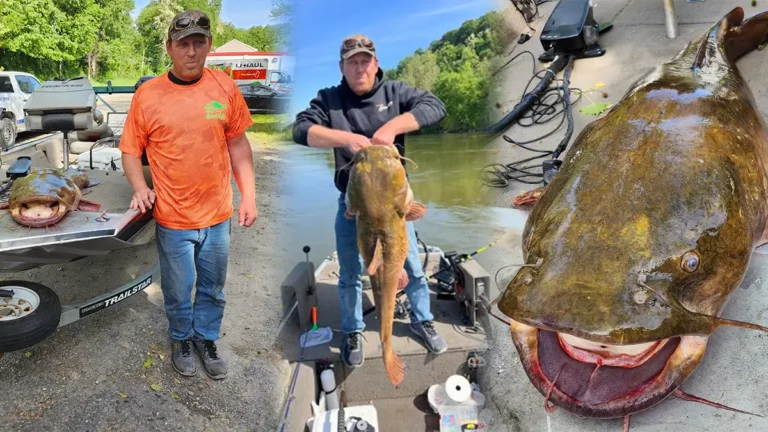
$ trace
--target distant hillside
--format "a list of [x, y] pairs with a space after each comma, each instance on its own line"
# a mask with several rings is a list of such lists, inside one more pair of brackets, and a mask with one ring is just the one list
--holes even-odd
[[431, 91], [445, 103], [449, 115], [442, 123], [427, 132], [460, 132], [480, 129], [486, 126], [488, 117], [491, 62], [503, 54], [504, 44], [501, 39], [503, 22], [501, 14], [497, 12], [490, 12], [478, 18], [466, 21], [457, 29], [447, 32], [439, 39], [432, 42], [426, 50], [420, 49], [400, 61], [397, 68], [384, 71], [389, 79], [399, 79], [419, 88]]

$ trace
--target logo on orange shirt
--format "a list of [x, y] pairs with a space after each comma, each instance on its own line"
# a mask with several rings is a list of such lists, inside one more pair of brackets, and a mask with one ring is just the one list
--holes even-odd
[[206, 119], [215, 119], [226, 120], [226, 110], [227, 106], [220, 103], [216, 101], [211, 101], [205, 106], [206, 114]]

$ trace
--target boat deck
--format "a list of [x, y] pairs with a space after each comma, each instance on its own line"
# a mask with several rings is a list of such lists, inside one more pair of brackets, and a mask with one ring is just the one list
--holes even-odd
[[[341, 317], [337, 286], [339, 267], [337, 262], [333, 261], [328, 263], [315, 275], [318, 301], [317, 312], [318, 327], [330, 327], [333, 331], [333, 340], [328, 344], [305, 348], [303, 357], [305, 361], [339, 358], [342, 339], [341, 328]], [[453, 298], [440, 299], [435, 289], [430, 285], [431, 310], [434, 316], [435, 329], [447, 340], [448, 351], [484, 350], [487, 346], [484, 334], [475, 332], [463, 325], [458, 305]], [[409, 319], [395, 319], [392, 340], [394, 351], [400, 356], [425, 355], [429, 352], [415, 337], [409, 329]], [[382, 350], [379, 335], [380, 322], [378, 312], [375, 311], [364, 317], [366, 328], [364, 332], [364, 352], [366, 360], [381, 358]], [[291, 342], [285, 345], [285, 354], [290, 361], [299, 361], [301, 349], [298, 343], [292, 343], [298, 339], [290, 337]], [[364, 283], [363, 294], [363, 310], [373, 305], [373, 294], [368, 284]], [[430, 254], [426, 275], [432, 274], [437, 267], [438, 261], [436, 254]], [[293, 327], [289, 328], [291, 324], [286, 326], [287, 333], [293, 336], [299, 335], [298, 322], [292, 322]]]
[[[430, 353], [410, 331], [408, 319], [395, 319], [392, 341], [394, 350], [406, 365], [405, 378], [398, 388], [391, 384], [384, 369], [379, 331], [379, 316], [376, 310], [363, 318], [366, 324], [363, 343], [365, 358], [363, 366], [354, 369], [346, 367], [340, 359], [342, 336], [338, 292], [339, 264], [334, 260], [328, 260], [315, 272], [318, 327], [330, 327], [333, 331], [333, 339], [327, 344], [306, 348], [302, 356], [299, 340], [301, 333], [298, 319], [289, 320], [278, 337], [278, 343], [285, 357], [299, 368], [296, 394], [291, 409], [286, 431], [304, 432], [305, 423], [312, 415], [310, 404], [319, 388], [314, 371], [315, 365], [325, 361], [333, 363], [338, 388], [348, 406], [373, 404], [377, 411], [379, 431], [419, 430], [431, 431], [439, 430], [440, 417], [429, 406], [426, 394], [431, 385], [444, 383], [449, 376], [482, 373], [482, 368], [469, 373], [466, 367], [468, 354], [476, 352], [485, 357], [488, 344], [483, 326], [478, 324], [477, 328], [470, 328], [463, 323], [458, 304], [453, 298], [438, 295], [439, 290], [430, 283], [431, 308], [436, 330], [447, 340], [448, 350], [438, 355]], [[374, 303], [372, 292], [364, 276], [363, 311]], [[439, 258], [438, 253], [430, 253], [425, 273], [430, 276], [438, 266]]]

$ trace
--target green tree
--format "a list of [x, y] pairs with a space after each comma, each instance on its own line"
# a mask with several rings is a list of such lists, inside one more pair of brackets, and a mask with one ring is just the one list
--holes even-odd
[[398, 74], [400, 79], [411, 85], [431, 92], [440, 70], [437, 63], [437, 56], [431, 52], [425, 52], [409, 57], [406, 61], [402, 71]]
[[490, 85], [490, 64], [499, 60], [505, 45], [502, 15], [496, 12], [491, 12], [476, 19], [466, 21], [458, 28], [445, 33], [441, 38], [432, 42], [426, 50], [418, 49], [411, 55], [401, 60], [396, 68], [385, 71], [385, 77], [389, 79], [400, 79], [414, 86], [434, 92], [445, 104], [448, 112], [446, 119], [437, 126], [427, 129], [426, 132], [446, 131], [457, 132], [480, 129], [486, 125], [487, 120]]
[[291, 24], [293, 16], [294, 6], [289, 0], [273, 0], [273, 5], [270, 14], [271, 20], [276, 23], [272, 28], [275, 35], [275, 46], [274, 50], [287, 50], [290, 45], [291, 37]]
[[144, 45], [144, 53], [151, 70], [156, 73], [160, 73], [165, 70], [170, 66], [165, 47], [167, 39], [168, 29], [174, 16], [183, 10], [180, 4], [175, 0], [151, 0], [138, 16], [137, 23], [138, 29], [143, 39]]
[[87, 56], [87, 74], [89, 78], [99, 75], [105, 77], [112, 76], [116, 69], [122, 67], [119, 63], [122, 59], [125, 72], [135, 73], [138, 68], [135, 64], [136, 56], [134, 51], [137, 33], [130, 14], [135, 6], [133, 0], [95, 0], [100, 9], [97, 10], [98, 28], [95, 41]]
[[434, 94], [443, 101], [447, 108], [448, 114], [445, 119], [440, 125], [441, 129], [451, 132], [481, 129], [487, 122], [489, 83], [487, 68], [487, 61], [483, 61], [474, 66], [469, 63], [465, 63], [455, 71], [442, 71], [438, 76], [434, 86]]

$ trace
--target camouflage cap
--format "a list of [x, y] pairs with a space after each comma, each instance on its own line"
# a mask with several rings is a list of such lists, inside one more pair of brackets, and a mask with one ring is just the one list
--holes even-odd
[[176, 15], [171, 22], [168, 32], [168, 39], [176, 41], [194, 34], [200, 34], [211, 38], [210, 25], [210, 20], [204, 12], [196, 10], [187, 10]]
[[342, 60], [346, 59], [358, 53], [364, 52], [376, 57], [376, 52], [374, 43], [366, 36], [361, 34], [357, 34], [344, 39], [341, 45], [340, 52], [340, 56]]

